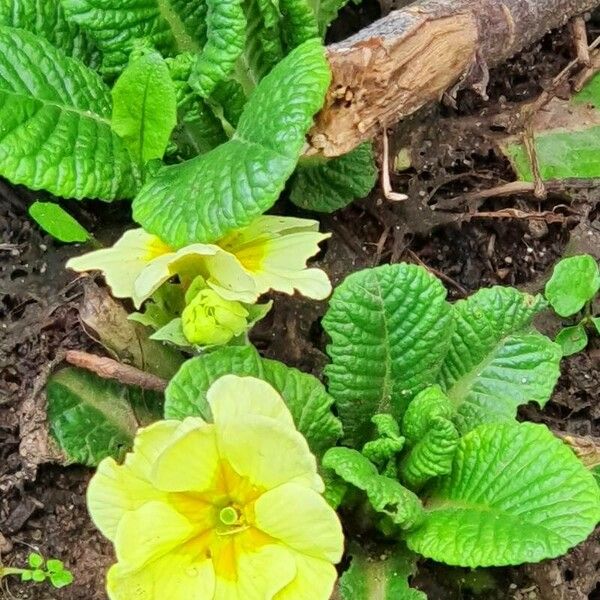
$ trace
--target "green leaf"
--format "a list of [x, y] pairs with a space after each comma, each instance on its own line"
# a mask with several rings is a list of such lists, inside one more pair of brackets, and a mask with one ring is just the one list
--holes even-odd
[[207, 41], [194, 66], [190, 82], [193, 88], [204, 98], [209, 98], [218, 84], [224, 81], [233, 73], [237, 61], [244, 49], [246, 41], [246, 19], [242, 4], [243, 0], [205, 0], [208, 9], [207, 22]]
[[59, 241], [67, 243], [84, 242], [88, 241], [91, 237], [90, 233], [81, 225], [59, 205], [51, 202], [47, 202], [35, 201], [29, 208], [29, 214], [42, 229]]
[[587, 255], [580, 255], [562, 259], [555, 267], [551, 278], [547, 283], [545, 289], [545, 295], [553, 308], [561, 317], [567, 317], [578, 313], [588, 301], [592, 300], [600, 288], [600, 270], [594, 257]]
[[323, 326], [333, 342], [326, 348], [332, 362], [324, 369], [329, 382], [329, 392], [335, 399], [348, 443], [359, 446], [373, 437], [372, 415], [388, 411], [399, 421], [413, 397], [435, 379], [447, 349], [453, 327], [451, 307], [446, 301], [446, 290], [439, 281], [423, 268], [406, 264], [395, 264], [365, 270], [352, 274], [334, 291], [328, 311], [323, 320]]
[[258, 83], [285, 55], [281, 37], [280, 13], [275, 2], [271, 0], [244, 0], [244, 7], [247, 23], [246, 47], [240, 61], [238, 73], [247, 92], [251, 91]]
[[51, 559], [47, 561], [46, 568], [49, 573], [58, 573], [64, 571], [64, 564], [62, 561], [55, 559]]
[[32, 569], [37, 569], [41, 568], [44, 564], [44, 558], [40, 554], [35, 552], [31, 552], [28, 556], [28, 564]]
[[158, 52], [150, 52], [130, 62], [118, 79], [112, 91], [113, 102], [112, 127], [123, 139], [132, 154], [142, 166], [152, 159], [163, 159], [172, 131], [177, 123], [177, 103], [175, 87], [165, 62]]
[[312, 9], [316, 17], [318, 24], [320, 33], [324, 36], [331, 22], [336, 18], [339, 11], [347, 4], [349, 0], [308, 0], [308, 3]]
[[263, 79], [250, 98], [240, 119], [236, 132], [228, 142], [203, 155], [182, 164], [165, 168], [141, 190], [133, 205], [134, 219], [148, 231], [156, 235], [175, 248], [198, 242], [213, 242], [233, 229], [245, 226], [273, 205], [295, 167], [305, 142], [305, 136], [312, 123], [313, 116], [321, 106], [330, 78], [329, 69], [322, 45], [316, 40], [311, 40], [294, 50]]
[[102, 459], [109, 456], [120, 460], [131, 447], [138, 428], [161, 418], [161, 395], [100, 378], [83, 370], [68, 368], [60, 371], [49, 379], [46, 390], [48, 402], [48, 416], [51, 433], [67, 456], [69, 461], [90, 466], [97, 466]]
[[407, 543], [412, 550], [434, 560], [467, 567], [515, 565], [526, 562], [536, 562], [561, 555], [587, 537], [593, 530], [600, 517], [600, 491], [591, 474], [568, 447], [544, 426], [527, 423], [503, 423], [480, 426], [461, 439], [451, 473], [438, 481], [426, 501], [426, 517], [421, 527], [406, 534]]
[[298, 430], [305, 436], [312, 451], [319, 456], [328, 448], [335, 444], [342, 432], [340, 424], [331, 411], [333, 400], [327, 393], [323, 385], [314, 377], [275, 361], [262, 359], [252, 347], [225, 347], [205, 355], [187, 361], [171, 381], [166, 391], [165, 418], [182, 419], [188, 416], [201, 416], [206, 419], [210, 418], [209, 408], [206, 398], [206, 393], [214, 381], [227, 374], [257, 377], [271, 384], [282, 396], [291, 412]]
[[21, 573], [21, 581], [23, 582], [27, 582], [32, 581], [33, 572], [29, 570], [26, 570]]
[[600, 333], [600, 317], [593, 317], [591, 320], [595, 327], [599, 335]]
[[[555, 99], [536, 115], [533, 121], [535, 155], [539, 167], [540, 175], [543, 180], [578, 178], [600, 178], [600, 77], [596, 76], [583, 90], [568, 101]], [[513, 138], [508, 139], [502, 146], [521, 180], [534, 181], [530, 158], [522, 140]]]
[[600, 466], [597, 466], [591, 469], [592, 476], [593, 475], [598, 485], [600, 486]]
[[73, 574], [69, 571], [66, 570], [50, 574], [50, 581], [53, 587], [59, 589], [67, 586], [72, 584], [74, 580]]
[[69, 56], [78, 59], [94, 69], [99, 65], [101, 57], [93, 42], [84, 34], [76, 24], [67, 21], [60, 0], [0, 0], [0, 25], [28, 30], [38, 36], [44, 38], [54, 46]]
[[481, 423], [511, 420], [516, 416], [517, 407], [533, 400], [543, 407], [549, 398], [559, 377], [559, 365], [562, 354], [560, 347], [544, 336], [530, 329], [530, 324], [534, 316], [547, 306], [541, 296], [530, 296], [512, 288], [494, 287], [481, 290], [467, 299], [453, 305], [456, 327], [449, 350], [441, 370], [439, 380], [446, 393], [455, 404], [458, 414], [456, 422], [461, 432], [465, 433]]
[[419, 525], [423, 516], [423, 509], [419, 498], [394, 479], [379, 474], [375, 466], [364, 456], [356, 450], [343, 447], [335, 447], [328, 450], [323, 457], [322, 463], [324, 468], [334, 471], [340, 478], [366, 493], [369, 502], [375, 511], [384, 515], [390, 519], [393, 524], [403, 529], [409, 530]]
[[555, 342], [561, 346], [563, 356], [566, 357], [581, 351], [588, 345], [588, 337], [585, 328], [581, 323], [575, 326], [563, 328], [556, 337]]
[[319, 37], [320, 33], [315, 15], [313, 11], [306, 0], [279, 0], [279, 6], [282, 17], [282, 34], [285, 44], [286, 50], [291, 50], [309, 39]]
[[76, 60], [67, 57], [45, 40], [26, 31], [0, 26], [0, 121], [3, 125], [0, 134], [0, 174], [16, 184], [23, 184], [32, 189], [45, 189], [58, 196], [81, 198], [89, 197], [107, 200], [133, 196], [138, 187], [139, 174], [121, 139], [111, 130], [110, 117], [112, 111], [110, 93], [98, 75]]
[[377, 178], [377, 171], [373, 154], [373, 148], [371, 143], [364, 143], [351, 152], [338, 158], [317, 160], [311, 159], [300, 163], [291, 181], [290, 199], [296, 205], [307, 210], [329, 213], [345, 207], [355, 199], [366, 197], [374, 186]]
[[31, 576], [33, 581], [37, 583], [45, 582], [46, 578], [46, 574], [43, 570], [39, 569], [36, 569], [32, 571]]
[[207, 8], [204, 0], [118, 0], [61, 0], [68, 19], [80, 25], [96, 42], [103, 53], [103, 73], [117, 75], [127, 64], [136, 39], [145, 39], [165, 56], [186, 51], [200, 52], [206, 39], [206, 24]]
[[343, 573], [339, 581], [339, 589], [342, 600], [428, 600], [424, 593], [409, 587], [408, 579], [416, 572], [416, 556], [401, 546], [377, 548], [372, 553], [366, 553], [365, 549], [353, 543], [348, 552], [352, 560], [349, 569]]

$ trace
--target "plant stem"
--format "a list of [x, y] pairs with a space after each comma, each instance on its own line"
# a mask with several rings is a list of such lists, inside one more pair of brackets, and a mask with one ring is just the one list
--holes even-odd
[[1, 567], [0, 568], [0, 579], [7, 576], [14, 575], [21, 575], [26, 572], [26, 569], [15, 568]]

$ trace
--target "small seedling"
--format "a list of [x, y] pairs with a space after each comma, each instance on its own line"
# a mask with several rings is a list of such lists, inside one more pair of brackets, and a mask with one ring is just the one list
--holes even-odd
[[569, 356], [582, 350], [589, 344], [588, 331], [594, 331], [600, 334], [600, 316], [594, 316], [594, 303], [600, 288], [600, 270], [595, 259], [589, 255], [578, 255], [561, 260], [555, 267], [552, 277], [548, 282], [545, 289], [545, 295], [551, 306], [559, 316], [566, 318], [573, 319], [575, 323], [562, 328], [555, 340], [562, 348], [564, 356]]
[[62, 561], [55, 559], [46, 559], [38, 553], [33, 552], [28, 555], [28, 568], [2, 567], [0, 564], [0, 580], [7, 576], [20, 576], [22, 582], [29, 582], [42, 583], [47, 581], [54, 587], [58, 589], [68, 586], [73, 582], [73, 575], [64, 565]]

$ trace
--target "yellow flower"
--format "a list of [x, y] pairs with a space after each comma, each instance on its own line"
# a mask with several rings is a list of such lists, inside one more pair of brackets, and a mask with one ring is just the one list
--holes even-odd
[[182, 312], [182, 327], [185, 336], [190, 343], [205, 346], [226, 344], [232, 339], [244, 333], [248, 328], [248, 319], [249, 313], [240, 302], [226, 300], [220, 297], [218, 293], [211, 289], [203, 289], [198, 292]]
[[119, 467], [112, 458], [103, 460], [88, 489], [88, 506], [96, 526], [114, 543], [118, 562], [109, 570], [107, 587], [110, 600], [325, 600], [330, 597], [337, 576], [335, 566], [343, 553], [343, 535], [337, 515], [321, 496], [324, 486], [304, 437], [296, 429], [289, 411], [276, 391], [262, 380], [226, 375], [213, 384], [207, 395], [214, 422], [210, 424], [197, 417], [179, 421], [162, 421], [138, 432], [133, 450]]
[[325, 299], [331, 292], [331, 285], [326, 274], [320, 269], [306, 267], [307, 260], [319, 252], [319, 244], [330, 235], [318, 233], [318, 222], [304, 219], [272, 216], [261, 216], [247, 227], [233, 232], [215, 244], [192, 244], [176, 251], [163, 244], [160, 239], [140, 229], [128, 231], [110, 248], [95, 251], [70, 260], [66, 266], [76, 271], [101, 270], [116, 297], [132, 298], [137, 308], [174, 274], [190, 282], [197, 276], [202, 276], [208, 285], [226, 299], [253, 304], [260, 295], [271, 289], [291, 294], [296, 290], [306, 296], [316, 299]]

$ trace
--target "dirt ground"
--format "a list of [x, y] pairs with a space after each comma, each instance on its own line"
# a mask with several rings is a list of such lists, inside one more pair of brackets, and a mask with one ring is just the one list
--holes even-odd
[[[443, 278], [454, 301], [486, 285], [505, 284], [538, 291], [553, 264], [565, 252], [586, 251], [600, 256], [600, 188], [555, 191], [543, 202], [519, 195], [469, 204], [463, 194], [512, 180], [509, 165], [494, 154], [486, 129], [466, 129], [462, 117], [480, 116], [485, 123], [492, 113], [511, 111], [512, 104], [535, 96], [571, 58], [567, 33], [556, 32], [492, 74], [487, 103], [469, 90], [459, 93], [457, 108], [441, 105], [423, 111], [398, 127], [391, 139], [394, 150], [409, 146], [413, 168], [393, 177], [393, 186], [410, 194], [409, 202], [388, 203], [377, 188], [369, 198], [322, 220], [323, 229], [334, 233], [318, 260], [336, 284], [352, 271], [386, 262], [410, 261], [424, 265]], [[83, 285], [63, 269], [66, 259], [82, 249], [60, 245], [38, 231], [27, 217], [27, 207], [35, 195], [0, 182], [0, 558], [4, 564], [19, 565], [32, 548], [62, 560], [74, 571], [75, 584], [58, 592], [5, 580], [0, 597], [36, 600], [106, 600], [102, 577], [113, 560], [111, 548], [93, 528], [85, 508], [85, 490], [91, 471], [51, 463], [35, 432], [43, 428], [43, 395], [38, 394], [45, 378], [65, 349], [95, 349], [95, 342], [84, 333], [77, 317]], [[562, 559], [516, 569], [493, 569], [480, 574], [425, 563], [414, 583], [434, 600], [477, 599], [600, 600], [600, 537], [598, 533]], [[254, 330], [253, 341], [263, 354], [319, 376], [325, 361], [326, 340], [319, 321], [327, 305], [297, 298], [276, 298], [275, 310]], [[600, 437], [600, 344], [595, 340], [586, 352], [567, 360], [553, 399], [543, 412], [528, 405], [521, 416], [573, 434]], [[101, 240], [112, 241], [128, 224], [128, 208], [124, 204], [108, 205], [93, 202], [68, 206]], [[550, 223], [540, 219], [475, 218], [466, 214], [474, 210], [490, 212], [516, 206], [525, 211], [553, 211], [561, 217]], [[348, 8], [334, 34], [339, 36], [377, 17], [375, 2], [367, 2], [362, 9]], [[304, 214], [283, 202], [275, 208], [288, 214]], [[550, 333], [557, 323], [543, 323]]]

